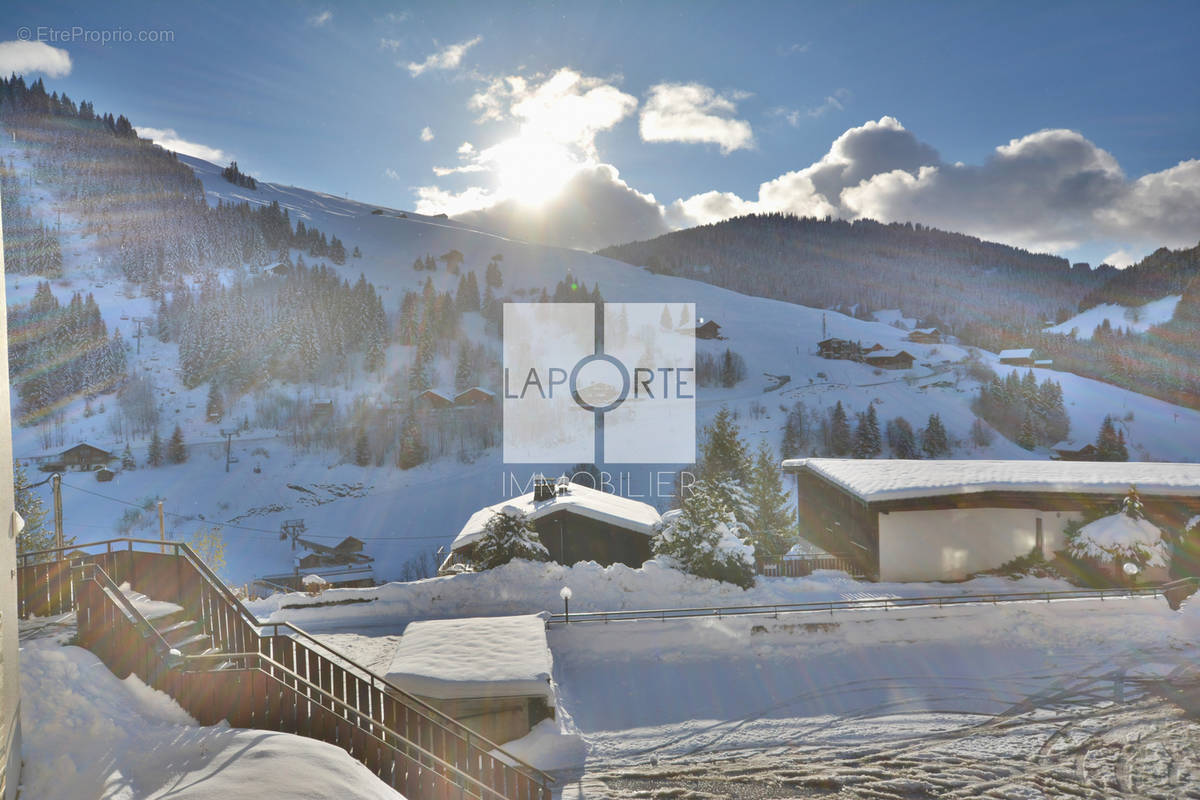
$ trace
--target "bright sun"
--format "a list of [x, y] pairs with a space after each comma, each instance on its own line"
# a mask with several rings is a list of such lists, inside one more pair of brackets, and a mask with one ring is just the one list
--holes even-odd
[[539, 206], [554, 197], [582, 165], [564, 145], [548, 136], [524, 132], [517, 136], [488, 149], [488, 158], [494, 165], [498, 180], [498, 195], [528, 206]]

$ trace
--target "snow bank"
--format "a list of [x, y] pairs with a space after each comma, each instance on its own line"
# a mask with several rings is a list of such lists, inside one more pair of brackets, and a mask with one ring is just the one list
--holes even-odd
[[407, 626], [385, 677], [406, 691], [420, 696], [441, 699], [526, 696], [542, 696], [554, 707], [555, 697], [551, 682], [553, 663], [547, 642], [543, 617], [534, 615], [507, 617], [473, 618], [413, 622]]
[[[275, 595], [246, 604], [257, 616], [274, 621], [290, 621], [317, 632], [361, 631], [366, 624], [392, 634], [400, 631], [409, 620], [562, 612], [561, 587], [572, 588], [571, 612], [809, 602], [847, 599], [1069, 589], [1074, 587], [1058, 579], [1026, 578], [1017, 581], [992, 575], [960, 583], [876, 583], [859, 581], [842, 572], [820, 570], [805, 578], [761, 578], [747, 591], [735, 585], [689, 575], [653, 559], [637, 569], [618, 564], [603, 568], [592, 561], [568, 566], [547, 562], [515, 561], [492, 570], [363, 589], [332, 589], [313, 597], [300, 593]], [[374, 602], [331, 605], [339, 600], [368, 599]]]
[[226, 726], [198, 727], [172, 699], [131, 677], [119, 681], [95, 656], [83, 649], [39, 641], [23, 642], [20, 654], [23, 745], [22, 796], [42, 800], [156, 799], [189, 800], [259, 800], [266, 793], [273, 797], [302, 798], [352, 797], [367, 800], [395, 800], [400, 797], [339, 747], [289, 734], [231, 729]]
[[554, 771], [579, 767], [585, 762], [587, 754], [587, 746], [581, 735], [561, 731], [555, 720], [545, 719], [538, 723], [525, 737], [505, 743], [502, 751], [496, 750], [490, 754], [509, 763], [514, 763], [505, 754], [544, 771]]

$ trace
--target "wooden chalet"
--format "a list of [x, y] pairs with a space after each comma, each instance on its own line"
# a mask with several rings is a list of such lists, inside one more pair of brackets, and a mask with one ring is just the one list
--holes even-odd
[[439, 410], [449, 408], [455, 405], [454, 399], [446, 394], [433, 389], [428, 389], [415, 396], [414, 400], [415, 406], [421, 410]]
[[862, 361], [863, 349], [860, 343], [853, 341], [832, 337], [817, 343], [818, 355], [823, 358], [831, 359]]
[[1098, 460], [1099, 451], [1096, 445], [1090, 442], [1084, 443], [1072, 441], [1065, 441], [1055, 444], [1050, 448], [1052, 452], [1051, 459], [1067, 461], [1094, 461]]
[[783, 469], [797, 478], [799, 534], [831, 553], [848, 558], [870, 579], [888, 581], [957, 581], [996, 567], [1038, 548], [1049, 559], [1066, 546], [1065, 529], [1068, 522], [1082, 520], [1085, 513], [1117, 509], [1132, 484], [1139, 489], [1146, 517], [1171, 537], [1181, 533], [1190, 519], [1200, 513], [1200, 464], [1118, 462], [798, 459], [783, 461]]
[[451, 545], [451, 552], [441, 567], [441, 574], [448, 574], [456, 564], [470, 565], [476, 543], [483, 537], [488, 522], [496, 513], [513, 513], [523, 515], [534, 527], [553, 561], [564, 564], [593, 560], [604, 567], [618, 562], [638, 568], [651, 556], [650, 539], [660, 518], [658, 511], [648, 504], [560, 479], [557, 483], [537, 478], [532, 492], [477, 511], [468, 520]]
[[914, 361], [914, 357], [906, 351], [902, 350], [897, 351], [891, 350], [880, 350], [866, 353], [863, 360], [870, 366], [886, 369], [908, 370], [912, 368]]
[[695, 335], [697, 339], [718, 339], [722, 338], [720, 334], [721, 325], [710, 319], [696, 326], [695, 331]]
[[99, 467], [105, 467], [116, 458], [111, 452], [84, 442], [76, 445], [66, 450], [44, 463], [41, 468], [46, 471], [58, 471], [70, 469], [82, 471], [92, 471]]
[[1006, 349], [1001, 351], [998, 355], [1000, 363], [1013, 366], [1026, 366], [1031, 367], [1035, 365], [1036, 358], [1034, 348], [1024, 348], [1022, 349]]
[[943, 340], [943, 334], [937, 327], [932, 328], [923, 328], [915, 329], [909, 333], [907, 339], [912, 342], [926, 344], [940, 344]]
[[477, 386], [458, 393], [453, 400], [453, 405], [460, 407], [467, 407], [489, 405], [495, 402], [495, 393]]

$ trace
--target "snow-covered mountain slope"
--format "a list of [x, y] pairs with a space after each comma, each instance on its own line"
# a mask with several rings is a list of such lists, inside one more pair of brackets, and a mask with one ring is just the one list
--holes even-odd
[[1142, 333], [1154, 326], [1163, 324], [1171, 320], [1182, 297], [1181, 295], [1171, 295], [1141, 305], [1128, 307], [1107, 303], [1095, 306], [1072, 317], [1062, 323], [1047, 328], [1045, 332], [1068, 335], [1074, 332], [1077, 339], [1091, 339], [1097, 327], [1107, 321], [1113, 330], [1126, 329], [1135, 333]]
[[[697, 425], [704, 426], [723, 405], [732, 408], [751, 447], [764, 439], [778, 450], [787, 407], [802, 400], [814, 418], [840, 401], [853, 413], [875, 402], [881, 425], [903, 415], [916, 429], [937, 412], [957, 444], [953, 453], [958, 457], [1045, 458], [1046, 451], [1029, 453], [998, 435], [988, 447], [972, 447], [967, 433], [975, 418], [969, 404], [979, 388], [961, 364], [969, 353], [955, 344], [925, 345], [905, 341], [906, 332], [891, 325], [738, 293], [581, 252], [519, 242], [446, 220], [376, 207], [324, 194], [260, 181], [254, 192], [226, 182], [215, 165], [181, 156], [202, 180], [209, 201], [279, 202], [291, 215], [363, 252], [336, 269], [353, 282], [360, 272], [378, 288], [388, 314], [395, 314], [404, 290], [419, 288], [430, 275], [439, 291], [453, 291], [459, 281], [440, 264], [436, 272], [413, 271], [413, 259], [457, 249], [464, 255], [462, 272], [475, 271], [481, 284], [486, 263], [498, 254], [504, 279], [501, 294], [519, 301], [552, 289], [568, 272], [610, 301], [695, 302], [698, 316], [719, 322], [724, 341], [697, 341], [698, 350], [716, 355], [729, 348], [745, 358], [747, 379], [733, 387], [700, 389]], [[498, 447], [476, 454], [470, 464], [449, 457], [408, 470], [354, 466], [337, 450], [300, 450], [285, 431], [252, 427], [232, 440], [232, 453], [238, 460], [226, 473], [221, 425], [205, 421], [205, 386], [186, 390], [178, 378], [178, 346], [147, 335], [128, 361], [154, 377], [158, 387], [164, 436], [179, 422], [191, 454], [186, 464], [120, 472], [111, 483], [98, 483], [89, 475], [71, 472], [65, 480], [64, 501], [68, 532], [81, 541], [107, 538], [121, 531], [157, 537], [157, 520], [145, 501], [164, 497], [169, 535], [185, 538], [202, 528], [220, 527], [225, 540], [228, 578], [239, 584], [261, 575], [290, 571], [295, 553], [277, 534], [282, 520], [304, 518], [309, 539], [331, 544], [350, 534], [364, 541], [379, 578], [399, 578], [405, 560], [449, 543], [472, 511], [513, 494], [512, 472], [524, 483], [532, 470], [526, 465], [505, 467]], [[1047, 370], [1034, 371], [1061, 382], [1074, 437], [1091, 440], [1107, 414], [1121, 421], [1133, 459], [1194, 460], [1200, 451], [1200, 414], [1099, 382]], [[110, 331], [117, 327], [132, 346], [137, 317], [153, 317], [154, 305], [138, 288], [98, 268], [86, 236], [63, 218], [65, 277], [52, 286], [63, 301], [74, 291], [94, 292]], [[14, 450], [19, 458], [57, 451], [83, 440], [120, 452], [125, 443], [112, 432], [115, 397], [103, 394], [86, 417], [82, 399], [63, 409], [62, 428], [26, 427], [14, 430]], [[919, 365], [909, 372], [880, 370], [858, 363], [818, 358], [815, 343], [828, 335], [909, 351]], [[299, 398], [327, 397], [342, 405], [361, 395], [386, 399], [386, 379], [359, 376], [334, 386], [291, 385], [277, 390]], [[645, 495], [658, 470], [676, 470], [679, 465], [651, 465], [628, 470], [631, 492]], [[7, 276], [8, 303], [28, 302], [37, 281], [27, 276]], [[227, 408], [226, 421], [255, 420], [255, 397], [247, 395]], [[412, 359], [411, 348], [392, 344], [385, 373], [404, 372]], [[476, 340], [485, 338], [478, 314], [465, 314], [463, 327]], [[39, 205], [50, 215], [55, 207], [49, 187], [35, 187]], [[442, 361], [434, 384], [451, 384], [453, 364]], [[139, 465], [145, 461], [146, 440], [131, 443]], [[981, 361], [1006, 374], [993, 354], [981, 353]], [[21, 153], [0, 147], [0, 157], [21, 161]], [[782, 386], [766, 375], [790, 377]], [[646, 496], [663, 506], [670, 498]]]

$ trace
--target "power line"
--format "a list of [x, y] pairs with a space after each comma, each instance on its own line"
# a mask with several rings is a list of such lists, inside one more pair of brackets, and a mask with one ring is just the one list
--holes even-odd
[[[274, 530], [262, 529], [230, 523], [201, 519], [194, 516], [164, 511], [165, 515], [187, 522], [197, 522], [218, 525], [223, 529], [228, 528], [278, 537], [280, 531]], [[364, 541], [443, 541], [450, 537], [444, 536], [435, 536], [407, 537], [403, 536], [378, 536], [374, 537], [360, 536], [354, 537]], [[62, 486], [109, 501], [140, 509], [145, 510], [142, 504], [129, 501], [107, 495], [63, 482]], [[343, 538], [335, 535], [325, 535], [309, 534], [309, 538], [336, 540]]]

